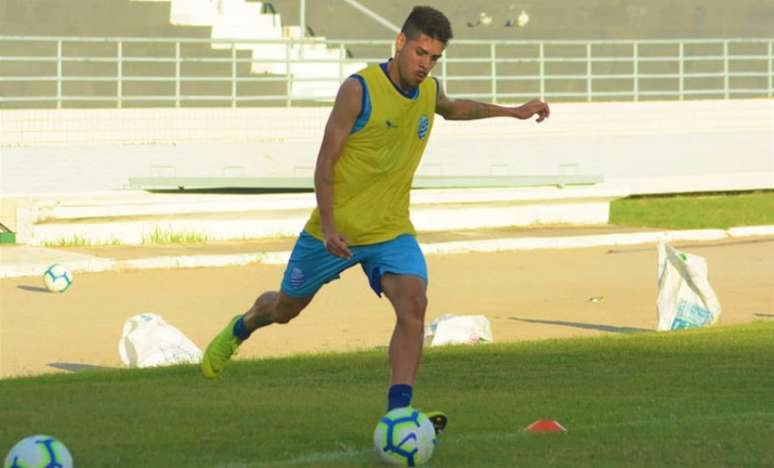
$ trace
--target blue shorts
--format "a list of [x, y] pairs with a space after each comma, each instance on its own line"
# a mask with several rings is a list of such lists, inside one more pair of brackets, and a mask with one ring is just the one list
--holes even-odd
[[414, 236], [405, 234], [389, 241], [375, 244], [349, 247], [353, 254], [350, 260], [335, 256], [326, 250], [323, 242], [304, 231], [302, 231], [294, 247], [283, 278], [281, 289], [287, 295], [293, 297], [308, 297], [313, 295], [325, 284], [340, 277], [341, 272], [359, 263], [367, 276], [371, 287], [377, 295], [382, 296], [381, 279], [383, 274], [409, 275], [421, 277], [427, 285], [427, 269], [424, 256]]

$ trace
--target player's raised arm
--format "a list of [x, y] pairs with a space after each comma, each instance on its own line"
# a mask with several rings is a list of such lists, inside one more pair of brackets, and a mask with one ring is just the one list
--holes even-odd
[[536, 122], [541, 122], [550, 116], [550, 112], [548, 104], [538, 99], [533, 99], [522, 105], [517, 107], [508, 107], [491, 104], [483, 103], [476, 101], [464, 99], [454, 99], [446, 96], [439, 83], [437, 96], [436, 109], [436, 113], [442, 116], [447, 120], [470, 120], [494, 117], [512, 117], [524, 120], [537, 115]]
[[333, 254], [345, 258], [350, 258], [352, 254], [343, 235], [336, 230], [333, 214], [333, 195], [334, 167], [340, 156], [343, 148], [361, 109], [361, 103], [363, 91], [359, 81], [353, 78], [349, 78], [341, 85], [332, 110], [326, 125], [323, 139], [317, 159], [314, 178], [315, 191], [320, 217], [321, 226], [325, 239], [326, 248]]

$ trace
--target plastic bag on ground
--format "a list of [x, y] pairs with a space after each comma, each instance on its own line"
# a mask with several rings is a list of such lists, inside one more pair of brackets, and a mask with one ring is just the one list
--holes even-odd
[[658, 331], [701, 327], [715, 324], [719, 318], [721, 311], [720, 304], [708, 281], [708, 271], [707, 264], [704, 258], [676, 250], [662, 241], [658, 246], [659, 259], [658, 272], [658, 295], [657, 299], [658, 325]]
[[445, 314], [440, 316], [433, 320], [432, 320], [430, 324], [425, 326], [425, 332], [424, 337], [427, 338], [434, 336], [437, 329], [438, 324], [442, 321], [449, 320], [447, 319], [458, 317], [457, 315], [451, 314]]
[[484, 315], [466, 316], [458, 316], [450, 314], [446, 314], [432, 321], [430, 325], [426, 327], [425, 333], [425, 337], [432, 337], [431, 346], [435, 346], [451, 344], [471, 344], [483, 341], [488, 342], [493, 341], [490, 322]]
[[202, 356], [201, 350], [175, 327], [166, 323], [161, 316], [151, 313], [143, 313], [129, 318], [124, 324], [123, 333], [118, 346], [120, 356], [123, 363], [129, 367], [136, 367], [141, 368], [182, 364], [193, 364], [201, 362]]

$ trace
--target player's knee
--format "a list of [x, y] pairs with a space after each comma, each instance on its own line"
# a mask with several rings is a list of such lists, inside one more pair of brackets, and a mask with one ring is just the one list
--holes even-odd
[[403, 322], [415, 324], [416, 323], [423, 323], [428, 300], [425, 295], [413, 295], [405, 298], [401, 301], [400, 310], [398, 314], [398, 320]]

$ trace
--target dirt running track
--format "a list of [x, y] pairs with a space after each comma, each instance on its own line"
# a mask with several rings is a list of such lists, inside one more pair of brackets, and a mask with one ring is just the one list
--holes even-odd
[[[62, 295], [46, 292], [38, 278], [0, 279], [0, 377], [76, 370], [94, 367], [122, 367], [116, 347], [126, 318], [142, 312], [156, 312], [178, 328], [203, 349], [233, 314], [245, 311], [259, 291], [277, 288], [284, 266], [256, 265], [251, 266], [178, 270], [153, 270], [76, 274], [73, 289]], [[636, 247], [608, 248], [428, 256], [430, 278], [428, 320], [444, 314], [484, 314], [491, 320], [495, 342], [589, 335], [630, 333], [653, 330], [657, 324], [655, 307], [657, 256], [655, 245]], [[361, 349], [387, 345], [393, 324], [393, 315], [387, 299], [376, 299], [358, 266], [344, 273], [341, 280], [324, 287], [310, 307], [290, 324], [263, 329], [242, 347], [239, 357], [262, 357], [304, 352]], [[774, 319], [774, 238], [746, 240], [675, 245], [681, 249], [707, 258], [711, 281], [723, 308], [720, 325]]]

